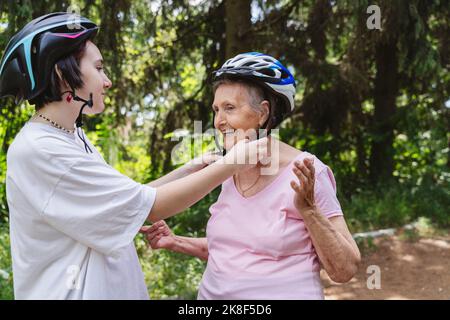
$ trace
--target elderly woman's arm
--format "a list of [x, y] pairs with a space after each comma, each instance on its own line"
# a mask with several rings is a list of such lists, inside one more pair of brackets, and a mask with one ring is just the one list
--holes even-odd
[[166, 249], [171, 251], [185, 254], [199, 258], [203, 260], [208, 260], [208, 254], [209, 256], [207, 240], [206, 238], [183, 237], [175, 235], [167, 225], [164, 220], [161, 220], [149, 226], [143, 226], [140, 231], [140, 232], [144, 234], [147, 239], [149, 244], [152, 249]]
[[302, 212], [304, 222], [308, 230], [315, 249], [324, 268], [333, 281], [341, 283], [348, 282], [356, 274], [360, 260], [360, 252], [348, 229], [344, 219], [342, 216], [333, 217], [329, 219], [324, 216], [316, 209], [309, 212]]
[[313, 163], [310, 159], [305, 159], [303, 163], [297, 161], [293, 170], [299, 179], [300, 185], [291, 180], [291, 186], [296, 193], [294, 200], [294, 204], [302, 217], [310, 235], [315, 249], [323, 266], [332, 280], [341, 283], [349, 281], [355, 274], [361, 259], [359, 250], [348, 229], [345, 221], [342, 216], [333, 217], [329, 219], [320, 212], [315, 203], [314, 194], [314, 189], [315, 175]]

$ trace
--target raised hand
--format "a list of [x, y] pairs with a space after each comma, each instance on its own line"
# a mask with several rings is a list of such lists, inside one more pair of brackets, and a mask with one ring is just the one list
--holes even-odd
[[294, 204], [297, 209], [302, 216], [309, 213], [313, 213], [316, 208], [315, 207], [314, 189], [315, 183], [315, 170], [313, 162], [313, 159], [305, 159], [302, 161], [295, 161], [293, 171], [296, 175], [299, 181], [299, 184], [294, 181], [290, 183], [293, 190], [295, 191]]

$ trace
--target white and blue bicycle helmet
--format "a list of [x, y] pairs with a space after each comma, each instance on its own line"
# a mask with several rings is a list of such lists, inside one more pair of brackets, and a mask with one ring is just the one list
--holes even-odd
[[226, 61], [221, 68], [213, 73], [214, 77], [213, 82], [226, 77], [248, 79], [256, 82], [266, 88], [280, 98], [284, 102], [284, 106], [276, 106], [279, 107], [284, 107], [283, 113], [290, 114], [294, 109], [294, 100], [296, 83], [294, 78], [288, 69], [281, 64], [278, 60], [268, 55], [256, 52], [249, 52], [240, 54]]

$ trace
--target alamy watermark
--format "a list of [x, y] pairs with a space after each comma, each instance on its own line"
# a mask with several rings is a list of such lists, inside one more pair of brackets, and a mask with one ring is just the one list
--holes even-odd
[[76, 5], [71, 4], [73, 5], [68, 6], [66, 12], [71, 15], [68, 19], [67, 24], [67, 28], [70, 30], [78, 30], [82, 29], [81, 23], [81, 19], [80, 8]]
[[381, 289], [381, 271], [379, 266], [377, 265], [369, 265], [366, 270], [366, 273], [370, 275], [368, 276], [366, 284], [367, 284], [367, 288], [371, 290], [376, 289]]
[[66, 281], [66, 285], [67, 289], [72, 290], [80, 290], [81, 286], [80, 279], [80, 267], [77, 265], [70, 265], [66, 270], [66, 276], [67, 274]]
[[379, 6], [377, 5], [371, 5], [367, 7], [366, 13], [371, 15], [367, 18], [366, 23], [366, 25], [369, 30], [378, 29], [376, 30], [381, 30], [381, 10]]

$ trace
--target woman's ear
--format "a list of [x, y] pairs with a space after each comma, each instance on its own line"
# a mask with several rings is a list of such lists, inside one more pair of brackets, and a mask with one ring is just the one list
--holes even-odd
[[259, 126], [262, 127], [267, 121], [269, 117], [270, 113], [270, 105], [268, 101], [267, 100], [263, 100], [260, 104], [260, 107], [262, 111], [260, 117], [259, 122]]

